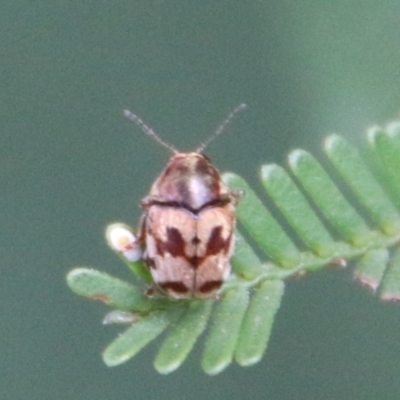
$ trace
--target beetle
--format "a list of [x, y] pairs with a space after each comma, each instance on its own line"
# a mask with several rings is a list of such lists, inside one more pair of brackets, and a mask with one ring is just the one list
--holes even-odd
[[234, 232], [236, 224], [235, 209], [240, 196], [239, 192], [231, 191], [223, 181], [219, 172], [203, 152], [206, 147], [216, 136], [220, 135], [236, 113], [245, 108], [245, 104], [240, 104], [228, 116], [211, 137], [193, 152], [180, 152], [165, 142], [136, 115], [128, 110], [124, 111], [125, 116], [138, 125], [144, 132], [173, 153], [166, 166], [152, 185], [149, 194], [141, 201], [142, 213], [138, 237], [138, 243], [145, 247], [143, 258], [149, 269], [156, 286], [172, 298], [212, 298], [229, 275], [231, 270], [230, 259], [234, 249]]

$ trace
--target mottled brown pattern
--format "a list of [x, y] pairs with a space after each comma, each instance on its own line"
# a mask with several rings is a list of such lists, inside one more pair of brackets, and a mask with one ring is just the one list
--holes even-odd
[[193, 245], [198, 245], [200, 243], [200, 239], [196, 236], [194, 237], [193, 237], [192, 241], [191, 241]]
[[173, 156], [164, 171], [152, 186], [149, 196], [143, 200], [144, 216], [141, 230], [146, 247], [145, 259], [156, 284], [171, 297], [180, 298], [198, 297], [203, 298], [212, 297], [230, 273], [230, 258], [234, 245], [233, 233], [235, 226], [235, 211], [236, 199], [222, 181], [218, 172], [205, 156], [195, 153], [180, 153]]
[[181, 256], [185, 258], [185, 242], [180, 232], [177, 228], [171, 227], [167, 227], [166, 231], [167, 237], [165, 241], [159, 240], [156, 242], [157, 250], [160, 255], [165, 255], [163, 254], [168, 253], [175, 257]]
[[199, 158], [195, 166], [194, 172], [196, 175], [204, 177], [204, 180], [206, 180], [208, 188], [213, 195], [214, 198], [218, 198], [220, 194], [220, 176], [217, 170], [204, 155], [203, 158]]
[[155, 269], [156, 267], [155, 263], [153, 258], [147, 257], [145, 260], [146, 264], [152, 269]]
[[189, 292], [189, 288], [186, 287], [183, 283], [179, 281], [174, 281], [176, 282], [162, 282], [158, 284], [160, 288], [168, 292], [171, 291], [179, 295], [185, 294]]
[[222, 226], [214, 226], [210, 234], [209, 239], [207, 243], [206, 253], [205, 256], [217, 254], [222, 250], [225, 254], [225, 250], [227, 246], [226, 240], [222, 237]]
[[190, 266], [191, 268], [196, 269], [198, 268], [199, 264], [201, 264], [202, 258], [200, 258], [196, 255], [189, 257], [185, 257], [185, 258]]
[[179, 194], [180, 207], [188, 207], [190, 210], [190, 206], [192, 202], [192, 195], [189, 189], [187, 180], [181, 180], [183, 181], [178, 181], [176, 184], [176, 189]]
[[208, 281], [201, 285], [198, 289], [201, 293], [213, 293], [218, 289], [219, 289], [223, 282], [222, 280], [216, 280], [212, 281]]
[[[170, 160], [167, 166], [153, 185], [149, 194], [149, 198], [162, 202], [172, 202], [187, 207], [193, 211], [229, 192], [228, 188], [223, 183], [220, 178], [218, 171], [216, 169], [205, 156], [198, 153], [176, 153]], [[200, 186], [204, 187], [206, 195], [200, 204], [198, 204], [198, 199], [191, 190], [190, 182], [193, 178], [197, 179]], [[145, 201], [144, 206], [149, 206], [149, 203]]]

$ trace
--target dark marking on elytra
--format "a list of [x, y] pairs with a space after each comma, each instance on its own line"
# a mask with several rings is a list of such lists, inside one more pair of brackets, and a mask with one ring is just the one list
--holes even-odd
[[147, 257], [145, 260], [145, 261], [149, 268], [154, 269], [158, 268], [157, 267], [153, 258]]
[[187, 261], [192, 268], [192, 269], [196, 270], [203, 260], [203, 258], [200, 258], [196, 255], [195, 255], [191, 257], [185, 257]]
[[171, 290], [172, 291], [176, 293], [183, 294], [187, 293], [189, 292], [189, 288], [183, 283], [178, 281], [167, 281], [165, 282], [160, 282], [159, 281], [158, 286], [165, 291]]
[[[174, 257], [180, 257], [184, 258], [192, 269], [197, 269], [208, 256], [215, 255], [222, 252], [226, 254], [229, 250], [231, 237], [230, 235], [226, 240], [222, 237], [222, 226], [218, 225], [212, 229], [206, 248], [204, 256], [200, 257], [196, 254], [190, 257], [187, 256], [185, 252], [185, 246], [186, 244], [180, 232], [177, 228], [170, 227], [166, 229], [166, 233], [167, 239], [164, 241], [158, 240], [156, 241], [157, 253], [162, 256], [167, 253]], [[149, 258], [146, 261], [150, 268], [157, 268], [153, 260]], [[192, 244], [196, 246], [200, 243], [200, 239], [196, 236], [191, 240]]]
[[145, 205], [141, 204], [143, 208], [148, 208], [154, 205], [159, 207], [184, 209], [194, 214], [194, 215], [198, 215], [201, 211], [207, 208], [214, 208], [223, 207], [233, 201], [231, 197], [227, 196], [221, 196], [220, 198], [216, 198], [204, 204], [198, 208], [193, 208], [189, 206], [185, 203], [180, 201], [163, 201], [155, 199], [151, 199], [151, 198], [146, 201]]
[[229, 246], [229, 237], [226, 241], [222, 236], [222, 226], [218, 226], [214, 227], [211, 232], [207, 245], [206, 252], [206, 256], [214, 255], [220, 253], [222, 249], [223, 250], [226, 251], [226, 250]]
[[211, 280], [204, 283], [198, 288], [199, 292], [203, 293], [207, 293], [212, 292], [216, 290], [222, 285], [223, 281], [221, 280]]
[[191, 240], [193, 241], [191, 241], [193, 245], [197, 246], [200, 242], [200, 239], [196, 236]]
[[210, 201], [206, 203], [197, 210], [195, 211], [199, 212], [207, 208], [214, 208], [223, 207], [228, 204], [232, 202], [232, 200], [230, 196], [220, 196], [220, 197]]
[[185, 242], [179, 230], [169, 226], [166, 230], [166, 234], [167, 238], [166, 241], [157, 240], [156, 243], [157, 248], [157, 252], [159, 255], [163, 255], [166, 253], [168, 253], [175, 257], [185, 257]]

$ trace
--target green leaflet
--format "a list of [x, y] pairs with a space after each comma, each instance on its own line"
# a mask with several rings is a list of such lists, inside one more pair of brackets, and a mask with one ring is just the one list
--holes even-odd
[[214, 320], [207, 338], [203, 356], [202, 365], [204, 371], [212, 375], [216, 374], [223, 370], [231, 363], [234, 354], [241, 328], [241, 324], [248, 305], [249, 295], [246, 289], [242, 287], [235, 288], [228, 291], [217, 305], [214, 314]]
[[125, 362], [134, 356], [143, 348], [165, 330], [170, 323], [174, 321], [178, 317], [182, 310], [176, 308], [172, 308], [164, 311], [156, 311], [149, 315], [144, 317], [134, 324], [123, 333], [113, 342], [106, 348], [103, 354], [103, 360], [107, 366], [116, 366]]
[[310, 154], [301, 150], [294, 150], [289, 157], [289, 163], [292, 170], [304, 189], [308, 194], [333, 227], [348, 241], [358, 247], [362, 246], [369, 242], [371, 238], [371, 233], [366, 223], [356, 210], [352, 206], [344, 196], [326, 172], [315, 158]]
[[391, 259], [386, 273], [383, 279], [381, 291], [381, 299], [389, 301], [400, 301], [400, 249], [396, 248], [393, 254]]
[[262, 272], [261, 262], [259, 258], [241, 234], [237, 231], [235, 235], [236, 242], [235, 247], [235, 252], [231, 260], [231, 263], [235, 273], [239, 275], [248, 280], [256, 279]]
[[143, 289], [137, 287], [106, 274], [93, 269], [85, 268], [76, 268], [68, 273], [67, 278], [67, 282], [70, 288], [76, 293], [82, 296], [88, 297], [90, 299], [101, 301], [110, 306], [120, 310], [145, 312], [150, 310], [153, 307], [151, 301], [143, 295]]
[[162, 345], [156, 357], [154, 364], [157, 371], [161, 373], [169, 373], [175, 370], [182, 364], [193, 347], [199, 335], [203, 332], [207, 325], [208, 319], [210, 315], [212, 306], [212, 301], [208, 300], [200, 300], [191, 302], [184, 315], [175, 323], [166, 339]]
[[386, 195], [381, 187], [370, 172], [356, 149], [338, 135], [330, 135], [325, 142], [325, 147], [327, 154], [339, 173], [348, 184], [354, 192], [362, 205], [367, 209], [369, 214], [373, 220], [385, 233], [392, 234], [398, 232], [400, 228], [400, 215]]
[[371, 154], [372, 154], [375, 168], [378, 170], [380, 177], [380, 182], [391, 195], [392, 200], [399, 210], [400, 206], [400, 187], [398, 179], [400, 171], [400, 164], [398, 155], [400, 151], [400, 123], [398, 121], [388, 125], [386, 131], [379, 127], [373, 127], [368, 132], [368, 136]]
[[309, 203], [285, 170], [277, 165], [267, 165], [262, 167], [261, 172], [261, 178], [265, 189], [274, 201], [280, 210], [305, 244], [322, 257], [328, 257], [332, 255], [335, 248], [335, 244], [330, 234], [312, 209]]
[[243, 366], [251, 365], [260, 361], [266, 349], [271, 332], [275, 315], [279, 307], [284, 290], [284, 283], [280, 280], [265, 280], [260, 285], [253, 296], [242, 325], [238, 342], [235, 354], [235, 358], [238, 363]]
[[262, 250], [270, 257], [282, 266], [286, 268], [294, 267], [299, 261], [300, 255], [297, 249], [289, 237], [276, 220], [264, 206], [261, 201], [240, 176], [233, 174], [227, 173], [223, 175], [224, 181], [228, 184], [230, 188], [236, 191], [241, 191], [245, 194], [241, 199], [237, 208], [237, 217]]
[[354, 278], [361, 282], [364, 285], [368, 286], [375, 292], [381, 283], [384, 273], [386, 269], [389, 258], [389, 250], [385, 249], [373, 249], [366, 252], [361, 258], [357, 264], [354, 273]]

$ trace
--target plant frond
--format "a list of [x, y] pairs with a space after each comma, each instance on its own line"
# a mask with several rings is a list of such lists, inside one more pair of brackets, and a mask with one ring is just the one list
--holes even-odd
[[[324, 149], [334, 175], [329, 174], [315, 157], [303, 150], [295, 150], [289, 154], [289, 171], [274, 164], [262, 166], [261, 181], [267, 196], [265, 200], [272, 201], [282, 215], [272, 215], [265, 205], [265, 201], [255, 193], [241, 177], [232, 173], [223, 174], [223, 178], [232, 190], [245, 191], [237, 209], [237, 215], [243, 235], [237, 231], [235, 253], [232, 259], [233, 273], [221, 290], [219, 300], [173, 300], [160, 296], [152, 298], [144, 294], [144, 285], [148, 278], [145, 265], [122, 258], [143, 284], [132, 285], [93, 269], [79, 268], [72, 270], [67, 277], [67, 283], [75, 293], [102, 302], [115, 309], [133, 313], [135, 318], [126, 318], [132, 325], [105, 349], [103, 356], [104, 362], [111, 367], [129, 360], [166, 330], [167, 332], [154, 362], [155, 369], [163, 374], [172, 372], [182, 365], [200, 336], [208, 326], [202, 361], [203, 370], [209, 374], [218, 374], [234, 361], [243, 366], [251, 365], [260, 361], [267, 347], [275, 316], [280, 305], [284, 290], [284, 280], [292, 275], [323, 268], [330, 264], [345, 265], [351, 259], [355, 263], [354, 278], [380, 295], [381, 299], [400, 301], [400, 250], [392, 248], [400, 241], [400, 123], [394, 122], [385, 129], [374, 127], [368, 133], [370, 167], [355, 147], [338, 135], [331, 135], [325, 140]], [[283, 217], [291, 231], [281, 225]], [[259, 254], [264, 254], [261, 261]]]

